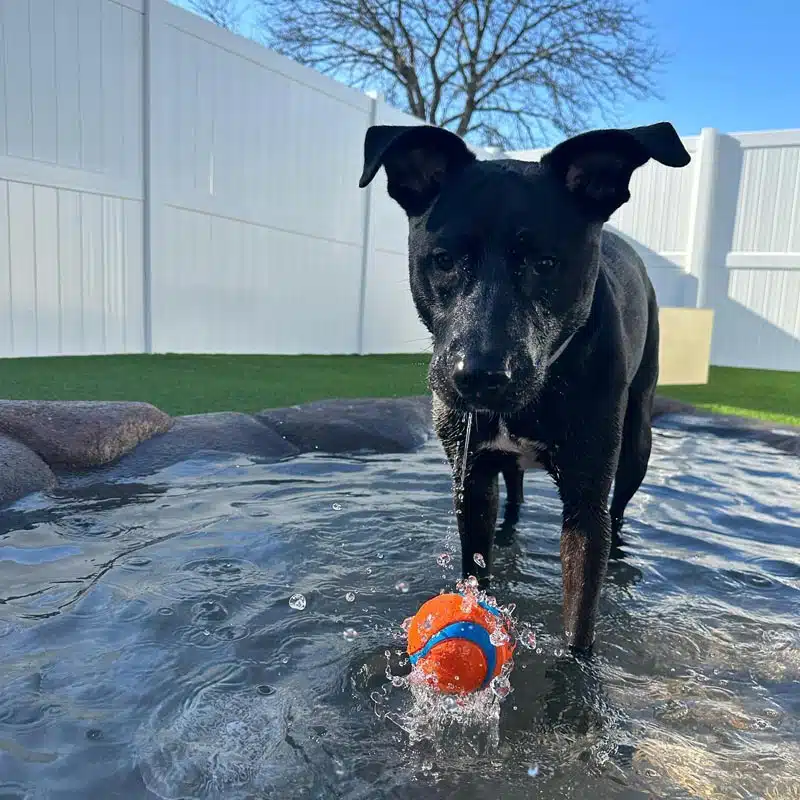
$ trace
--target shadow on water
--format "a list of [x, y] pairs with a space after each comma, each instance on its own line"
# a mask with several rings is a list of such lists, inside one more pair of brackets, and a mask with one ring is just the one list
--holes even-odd
[[431, 595], [454, 586], [459, 555], [446, 466], [435, 442], [413, 456], [346, 459], [311, 455], [271, 465], [244, 458], [179, 465], [137, 482], [75, 487], [51, 497], [33, 496], [2, 513], [0, 538], [0, 798], [94, 798], [486, 798], [795, 798], [800, 749], [800, 580], [798, 460], [753, 442], [724, 440], [672, 426], [659, 429], [647, 481], [631, 505], [623, 557], [612, 561], [602, 600], [596, 659], [587, 665], [566, 656], [560, 636], [559, 503], [554, 487], [537, 475], [527, 479], [525, 507], [513, 535], [499, 536], [493, 590], [501, 603], [511, 603], [529, 646], [518, 646], [509, 694], [479, 696], [469, 725], [456, 723], [443, 702], [425, 707], [404, 684], [402, 621]]

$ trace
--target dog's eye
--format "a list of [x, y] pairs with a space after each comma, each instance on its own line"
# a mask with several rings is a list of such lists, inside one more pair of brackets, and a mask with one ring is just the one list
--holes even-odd
[[447, 251], [440, 249], [436, 249], [432, 254], [432, 262], [436, 269], [446, 272], [451, 270], [454, 266], [454, 261]]

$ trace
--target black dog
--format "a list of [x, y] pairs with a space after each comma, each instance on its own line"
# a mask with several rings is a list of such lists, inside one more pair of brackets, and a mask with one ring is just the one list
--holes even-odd
[[389, 194], [408, 214], [410, 285], [418, 314], [434, 339], [430, 375], [435, 427], [453, 470], [455, 504], [462, 550], [462, 572], [488, 585], [498, 505], [498, 474], [503, 473], [508, 490], [507, 515], [514, 519], [522, 499], [523, 469], [541, 466], [555, 479], [563, 505], [561, 545], [564, 627], [574, 653], [591, 651], [599, 596], [613, 542], [618, 540], [624, 510], [645, 476], [651, 451], [651, 411], [658, 374], [659, 329], [656, 296], [641, 259], [626, 242], [602, 226], [628, 198], [631, 174], [651, 158], [670, 167], [684, 167], [691, 159], [671, 124], [663, 122], [646, 127], [592, 131], [561, 142], [536, 164], [512, 160], [478, 161], [460, 137], [433, 126], [372, 126], [365, 135], [362, 189], [385, 167]]

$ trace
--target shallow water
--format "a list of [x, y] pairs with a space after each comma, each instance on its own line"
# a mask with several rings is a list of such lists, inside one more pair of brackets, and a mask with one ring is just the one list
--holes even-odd
[[[559, 507], [555, 490], [541, 474], [526, 477], [526, 505], [515, 541], [496, 552], [494, 592], [501, 603], [515, 602], [518, 622], [536, 631], [537, 648], [518, 648], [508, 697], [485, 702], [487, 718], [467, 727], [437, 716], [435, 726], [407, 688], [387, 681], [385, 651], [402, 649], [400, 623], [431, 595], [454, 586], [459, 559], [447, 468], [435, 441], [415, 456], [345, 459], [312, 455], [273, 465], [242, 459], [185, 462], [139, 483], [97, 486], [28, 498], [0, 516], [0, 798], [103, 800], [107, 798], [504, 798], [796, 798], [800, 745], [800, 460], [750, 441], [725, 440], [674, 425], [658, 428], [648, 480], [628, 510], [626, 561], [613, 563], [603, 596], [595, 664], [583, 670], [560, 652]], [[288, 599], [299, 592], [307, 605], [292, 609]]]

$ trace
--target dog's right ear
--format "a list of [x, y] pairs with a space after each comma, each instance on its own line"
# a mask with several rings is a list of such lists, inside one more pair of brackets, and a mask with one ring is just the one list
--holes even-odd
[[429, 207], [440, 191], [445, 181], [459, 170], [477, 159], [459, 136], [439, 127], [424, 125], [409, 126], [372, 126], [367, 130], [364, 143], [364, 167], [358, 186], [363, 189], [371, 182], [382, 165], [386, 171], [388, 194], [411, 216], [420, 215]]

